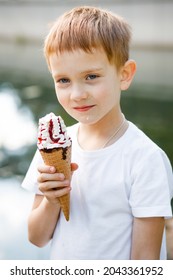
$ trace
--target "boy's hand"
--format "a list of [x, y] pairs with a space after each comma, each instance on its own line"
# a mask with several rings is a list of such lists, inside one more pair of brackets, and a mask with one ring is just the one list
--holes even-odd
[[[42, 165], [38, 167], [39, 175], [37, 180], [39, 185], [39, 190], [42, 192], [49, 202], [53, 203], [57, 203], [59, 197], [64, 195], [71, 191], [70, 182], [70, 181], [65, 179], [64, 175], [61, 173], [57, 173], [55, 167], [51, 166]], [[78, 165], [72, 162], [71, 167], [72, 172], [78, 169]]]

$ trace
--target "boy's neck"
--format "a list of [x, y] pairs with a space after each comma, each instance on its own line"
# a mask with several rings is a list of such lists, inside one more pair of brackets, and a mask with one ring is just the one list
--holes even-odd
[[124, 134], [128, 127], [128, 123], [124, 117], [125, 116], [121, 113], [118, 117], [117, 119], [111, 120], [111, 122], [104, 124], [104, 122], [91, 125], [83, 124], [81, 122], [79, 127], [78, 134], [78, 142], [81, 148], [85, 150], [95, 150], [107, 147], [107, 146], [111, 145], [115, 142]]

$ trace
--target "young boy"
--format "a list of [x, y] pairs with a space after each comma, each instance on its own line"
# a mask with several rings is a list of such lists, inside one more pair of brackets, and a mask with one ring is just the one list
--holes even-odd
[[[51, 259], [166, 259], [164, 227], [164, 218], [172, 215], [170, 203], [172, 192], [172, 173], [170, 164], [165, 153], [131, 122], [127, 121], [121, 111], [120, 102], [120, 95], [122, 90], [127, 90], [131, 83], [136, 70], [136, 65], [134, 61], [129, 59], [129, 52], [130, 30], [129, 25], [120, 17], [109, 12], [93, 7], [78, 7], [63, 15], [54, 24], [45, 41], [45, 55], [55, 84], [56, 94], [59, 102], [70, 115], [77, 120], [77, 124], [69, 128], [68, 132], [72, 139], [72, 178], [71, 182], [65, 179], [63, 174], [58, 174], [53, 166], [45, 166], [38, 151], [35, 156], [23, 183], [24, 187], [36, 191], [35, 199], [29, 219], [29, 240], [34, 244], [41, 247], [48, 243], [52, 238], [51, 249]], [[57, 198], [71, 191], [71, 202], [70, 219], [68, 223], [61, 214]]]

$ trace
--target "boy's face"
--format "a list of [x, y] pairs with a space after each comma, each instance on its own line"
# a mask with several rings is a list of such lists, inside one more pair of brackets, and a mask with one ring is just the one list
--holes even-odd
[[87, 53], [79, 49], [72, 52], [63, 52], [57, 56], [57, 54], [52, 54], [50, 57], [50, 64], [52, 75], [54, 80], [57, 97], [60, 103], [71, 116], [78, 121], [84, 124], [95, 124], [104, 118], [107, 118], [104, 120], [110, 121], [114, 118], [117, 118], [117, 114], [119, 114], [120, 108], [121, 77], [120, 73], [118, 73], [115, 66], [109, 62], [107, 57], [104, 51], [95, 48], [92, 53]]

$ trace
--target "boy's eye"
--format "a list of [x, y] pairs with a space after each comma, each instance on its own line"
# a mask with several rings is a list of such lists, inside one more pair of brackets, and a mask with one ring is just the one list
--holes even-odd
[[87, 76], [87, 80], [92, 80], [97, 78], [98, 76], [94, 74], [91, 74]]
[[61, 78], [63, 79], [60, 79], [56, 82], [63, 84], [69, 83], [69, 79], [65, 78]]

